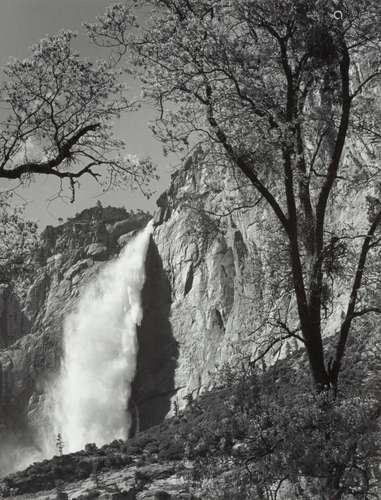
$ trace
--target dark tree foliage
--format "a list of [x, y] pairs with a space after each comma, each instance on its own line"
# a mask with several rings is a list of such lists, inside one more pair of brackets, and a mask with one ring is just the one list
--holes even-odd
[[124, 152], [125, 144], [114, 136], [112, 127], [115, 120], [119, 118], [121, 112], [134, 109], [135, 105], [127, 100], [124, 85], [120, 83], [118, 74], [104, 61], [93, 62], [80, 56], [71, 45], [76, 35], [68, 30], [55, 35], [46, 37], [32, 47], [32, 54], [24, 60], [13, 59], [6, 65], [0, 88], [1, 111], [0, 118], [0, 179], [28, 181], [37, 173], [56, 177], [61, 181], [68, 180], [73, 200], [78, 179], [84, 176], [90, 176], [96, 180], [102, 180], [106, 188], [126, 182], [141, 188], [146, 187], [154, 172], [150, 161], [140, 161]]

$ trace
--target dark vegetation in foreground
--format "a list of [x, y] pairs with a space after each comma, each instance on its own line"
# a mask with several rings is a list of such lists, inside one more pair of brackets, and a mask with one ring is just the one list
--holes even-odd
[[[378, 358], [366, 354], [367, 365], [364, 373], [362, 360], [364, 353], [359, 345], [353, 345], [350, 369], [343, 373], [342, 391], [334, 397], [329, 393], [317, 395], [310, 388], [308, 375], [302, 355], [295, 355], [292, 361], [283, 360], [265, 371], [242, 369], [234, 370], [228, 365], [219, 374], [219, 386], [190, 404], [186, 409], [159, 425], [139, 434], [127, 442], [118, 440], [100, 448], [90, 444], [82, 451], [33, 464], [25, 470], [9, 476], [2, 481], [0, 490], [5, 497], [11, 491], [20, 494], [52, 489], [60, 482], [72, 482], [88, 478], [95, 471], [104, 472], [129, 466], [142, 466], [154, 463], [175, 462], [181, 472], [181, 464], [188, 463], [186, 475], [190, 485], [203, 485], [203, 498], [272, 499], [285, 488], [293, 498], [315, 498], [332, 500], [347, 498], [378, 498], [378, 486], [381, 482], [379, 467], [380, 449], [381, 384], [377, 381], [377, 372], [380, 368]], [[369, 359], [373, 362], [371, 368], [376, 377], [369, 375]]]

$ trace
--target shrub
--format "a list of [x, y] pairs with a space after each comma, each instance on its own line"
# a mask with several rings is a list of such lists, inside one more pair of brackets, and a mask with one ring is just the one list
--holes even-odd
[[85, 452], [89, 455], [96, 454], [98, 450], [98, 449], [95, 443], [87, 443], [84, 448]]
[[202, 412], [190, 421], [196, 426], [187, 430], [183, 437], [187, 442], [187, 453], [196, 461], [195, 474], [197, 481], [203, 480], [211, 491], [215, 488], [213, 499], [231, 498], [231, 490], [226, 490], [226, 485], [231, 483], [238, 493], [233, 498], [253, 498], [264, 499], [273, 498], [275, 490], [288, 487], [290, 498], [309, 498], [312, 492], [320, 499], [367, 498], [376, 485], [374, 475], [379, 463], [381, 404], [371, 393], [365, 394], [352, 389], [337, 395], [329, 393], [316, 394], [305, 385], [303, 375], [284, 362], [265, 373], [239, 374], [233, 379], [229, 373], [229, 393], [215, 405], [202, 406]]

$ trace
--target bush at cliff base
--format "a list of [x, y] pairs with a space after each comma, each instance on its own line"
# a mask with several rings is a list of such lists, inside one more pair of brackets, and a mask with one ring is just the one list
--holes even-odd
[[193, 480], [201, 484], [206, 499], [256, 499], [292, 498], [333, 500], [355, 498], [374, 498], [380, 479], [379, 468], [381, 444], [380, 435], [380, 403], [376, 395], [346, 388], [335, 396], [329, 392], [317, 394], [308, 387], [308, 379], [301, 374], [300, 370], [293, 370], [283, 364], [264, 373], [234, 374], [229, 370], [225, 396], [216, 404], [205, 407], [194, 405], [192, 411], [195, 417], [187, 420], [193, 424], [184, 437], [187, 441], [186, 452], [196, 463], [193, 474]]

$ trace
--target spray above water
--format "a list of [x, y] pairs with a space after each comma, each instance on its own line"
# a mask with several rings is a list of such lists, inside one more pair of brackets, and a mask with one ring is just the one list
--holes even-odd
[[136, 367], [137, 347], [136, 331], [143, 317], [141, 295], [145, 279], [145, 260], [153, 225], [151, 221], [144, 230], [136, 235], [125, 247], [118, 259], [106, 265], [93, 282], [88, 285], [81, 294], [76, 310], [67, 317], [64, 326], [64, 358], [55, 398], [55, 428], [62, 433], [66, 453], [81, 449], [88, 443], [104, 444], [118, 438], [126, 438], [129, 426], [128, 403]]

